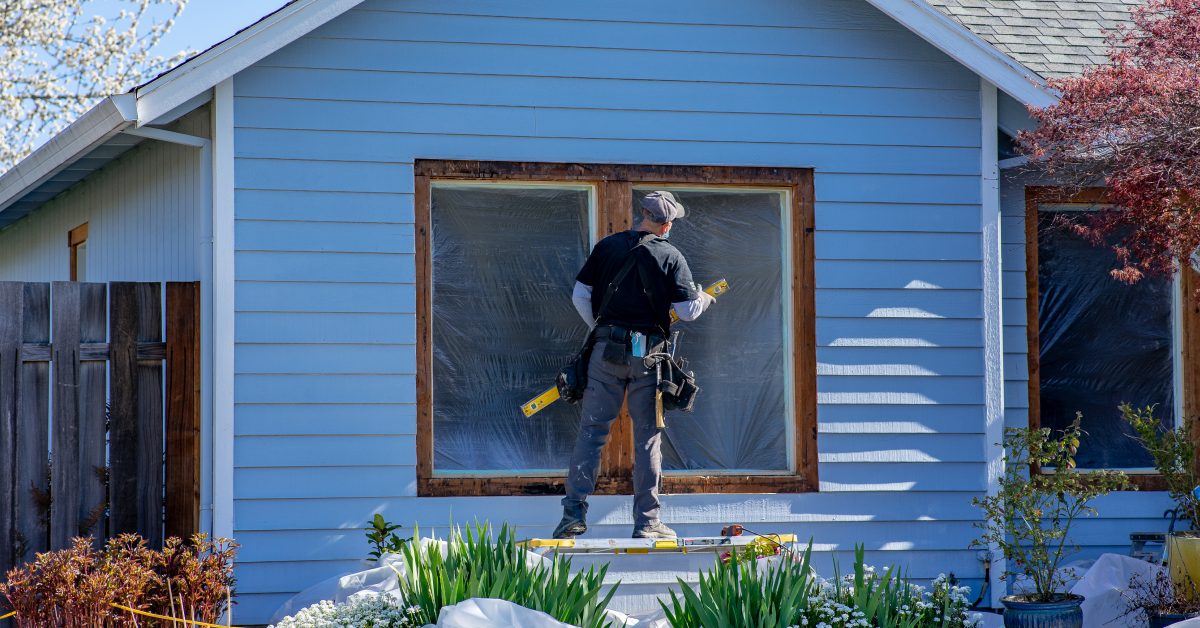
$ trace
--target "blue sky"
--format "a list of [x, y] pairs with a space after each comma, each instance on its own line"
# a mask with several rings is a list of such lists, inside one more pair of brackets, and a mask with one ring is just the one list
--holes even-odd
[[186, 48], [203, 50], [230, 36], [285, 4], [288, 0], [190, 0], [171, 32], [161, 40], [158, 53], [167, 56]]

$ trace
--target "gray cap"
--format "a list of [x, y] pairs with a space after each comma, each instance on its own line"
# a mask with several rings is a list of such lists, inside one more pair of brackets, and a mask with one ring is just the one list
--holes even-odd
[[654, 216], [654, 222], [661, 224], [672, 221], [686, 215], [685, 209], [669, 191], [653, 191], [645, 196], [641, 201], [641, 207]]

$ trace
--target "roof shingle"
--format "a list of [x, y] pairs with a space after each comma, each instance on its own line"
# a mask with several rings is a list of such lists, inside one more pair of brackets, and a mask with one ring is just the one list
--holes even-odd
[[1057, 77], [1078, 74], [1087, 66], [1103, 63], [1107, 60], [1108, 47], [1105, 34], [1130, 21], [1129, 10], [1141, 4], [1143, 0], [1082, 1], [1078, 0], [928, 0], [931, 4], [1000, 50], [1043, 77]]

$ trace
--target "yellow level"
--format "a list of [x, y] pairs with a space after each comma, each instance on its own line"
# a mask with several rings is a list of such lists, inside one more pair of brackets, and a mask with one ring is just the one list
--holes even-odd
[[754, 544], [782, 545], [795, 543], [799, 540], [795, 534], [774, 534], [759, 536], [749, 534], [744, 536], [730, 537], [684, 537], [668, 539], [610, 539], [588, 538], [562, 539], [530, 539], [517, 544], [532, 550], [547, 548], [563, 553], [594, 553], [639, 554], [667, 552], [680, 552], [717, 551], [729, 549], [741, 549]]
[[[551, 403], [559, 399], [560, 397], [557, 387], [552, 387], [520, 407], [526, 417], [530, 417]], [[703, 291], [714, 297], [720, 296], [729, 289], [727, 282], [723, 278]], [[672, 324], [679, 320], [673, 309], [670, 312], [670, 320]]]

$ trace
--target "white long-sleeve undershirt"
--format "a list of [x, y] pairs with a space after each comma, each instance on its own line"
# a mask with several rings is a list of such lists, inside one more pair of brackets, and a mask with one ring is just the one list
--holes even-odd
[[[706, 293], [700, 292], [696, 299], [682, 302], [672, 303], [672, 308], [681, 321], [692, 321], [699, 317], [715, 299]], [[572, 294], [572, 303], [589, 328], [596, 327], [596, 322], [592, 315], [592, 303], [591, 298], [593, 288], [577, 281]]]

